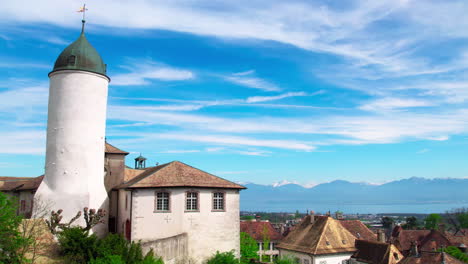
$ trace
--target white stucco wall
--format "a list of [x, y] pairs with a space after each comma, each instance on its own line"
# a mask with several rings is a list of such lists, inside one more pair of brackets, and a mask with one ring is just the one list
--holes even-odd
[[329, 254], [325, 255], [309, 255], [304, 253], [288, 250], [283, 249], [279, 249], [280, 253], [280, 258], [286, 256], [290, 256], [294, 258], [299, 258], [300, 262], [298, 263], [303, 264], [304, 264], [304, 259], [308, 259], [310, 264], [344, 264], [344, 260], [349, 260], [352, 255], [352, 253]]
[[[137, 189], [132, 192], [132, 240], [137, 240], [148, 241], [176, 236], [183, 233], [187, 233], [188, 239], [188, 253], [190, 257], [200, 263], [218, 251], [222, 252], [234, 250], [236, 255], [239, 256], [240, 236], [239, 203], [239, 192], [234, 190], [171, 188], [167, 188], [163, 190], [170, 192], [170, 212], [164, 213], [154, 211], [155, 207], [155, 193], [157, 189]], [[199, 212], [185, 212], [185, 201], [186, 191], [199, 191]], [[226, 206], [225, 212], [212, 212], [212, 193], [215, 191], [221, 191], [225, 192]], [[174, 263], [175, 260], [166, 260], [166, 264]]]
[[[45, 177], [37, 192], [40, 197], [52, 203], [52, 210], [63, 209], [63, 221], [67, 221], [85, 207], [98, 209], [103, 208], [107, 210], [108, 199], [104, 186], [104, 143], [108, 82], [106, 77], [96, 74], [83, 71], [66, 70], [50, 73], [50, 80], [45, 172]], [[98, 225], [102, 228], [107, 225]], [[80, 218], [81, 223], [85, 222]]]

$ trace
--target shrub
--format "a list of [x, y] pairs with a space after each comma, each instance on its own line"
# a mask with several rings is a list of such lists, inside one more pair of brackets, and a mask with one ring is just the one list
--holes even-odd
[[17, 205], [16, 200], [0, 192], [0, 263], [20, 263], [23, 261], [23, 257], [18, 253], [19, 249], [27, 245], [28, 245], [29, 241], [21, 236], [21, 234], [18, 229], [22, 219], [21, 217], [16, 215]]
[[119, 255], [108, 255], [108, 256], [100, 258], [95, 259], [90, 261], [89, 264], [125, 264], [125, 263]]
[[89, 235], [88, 231], [83, 230], [81, 227], [70, 227], [72, 228], [67, 228], [60, 232], [58, 236], [58, 240], [60, 245], [60, 253], [65, 259], [68, 263], [72, 263], [76, 264], [87, 263], [93, 258], [96, 257], [96, 247], [97, 237], [93, 234], [94, 235]]
[[249, 263], [251, 259], [258, 259], [258, 255], [257, 253], [259, 249], [258, 244], [248, 233], [242, 232], [240, 234], [240, 246], [241, 262], [244, 263]]
[[284, 256], [286, 257], [283, 257], [275, 261], [275, 264], [297, 264], [298, 262], [298, 261], [294, 259], [295, 258], [288, 256]]
[[206, 264], [239, 264], [239, 261], [235, 256], [232, 250], [229, 252], [224, 252], [222, 253], [218, 252], [209, 259], [207, 260]]
[[468, 256], [464, 253], [458, 248], [453, 246], [446, 247], [448, 248], [443, 249], [443, 251], [460, 260], [466, 263], [468, 263]]

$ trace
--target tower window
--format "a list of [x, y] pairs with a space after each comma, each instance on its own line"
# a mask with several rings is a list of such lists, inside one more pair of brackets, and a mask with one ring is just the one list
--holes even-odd
[[75, 65], [76, 60], [76, 56], [72, 55], [68, 57], [68, 65]]

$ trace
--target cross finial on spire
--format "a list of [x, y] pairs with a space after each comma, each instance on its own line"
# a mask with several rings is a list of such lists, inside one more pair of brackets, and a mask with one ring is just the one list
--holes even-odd
[[83, 7], [82, 7], [76, 12], [80, 12], [83, 13], [82, 22], [82, 33], [81, 31], [82, 35], [84, 33], [85, 21], [86, 23], [85, 18], [85, 14], [88, 9], [86, 8], [86, 4], [84, 4]]

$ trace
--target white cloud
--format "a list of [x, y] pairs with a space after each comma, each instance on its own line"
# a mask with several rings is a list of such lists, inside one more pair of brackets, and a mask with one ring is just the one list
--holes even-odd
[[290, 97], [306, 96], [308, 95], [304, 92], [288, 92], [290, 93], [286, 93], [275, 96], [258, 96], [248, 97], [246, 100], [247, 103], [256, 103], [260, 102], [273, 101], [282, 99]]
[[281, 90], [278, 86], [263, 79], [259, 78], [254, 75], [255, 71], [252, 70], [250, 71], [243, 72], [231, 74], [230, 76], [225, 76], [224, 79], [235, 84], [251, 88], [258, 89], [263, 91], [267, 91], [271, 92], [275, 91], [279, 91]]
[[39, 130], [21, 130], [4, 132], [0, 132], [0, 153], [7, 154], [25, 154], [40, 155], [44, 155], [45, 151], [45, 142], [46, 134], [45, 130], [37, 131]]
[[173, 154], [182, 154], [193, 153], [197, 153], [201, 151], [199, 150], [169, 150], [165, 151], [162, 151], [158, 153]]
[[195, 74], [191, 71], [179, 69], [155, 63], [151, 61], [145, 61], [145, 62], [136, 64], [136, 63], [129, 66], [123, 68], [131, 69], [131, 73], [120, 74], [114, 75], [112, 78], [111, 85], [125, 86], [132, 85], [149, 85], [151, 82], [151, 80], [170, 81], [178, 81], [189, 80], [195, 78]]
[[384, 97], [386, 98], [380, 98], [369, 102], [359, 107], [361, 110], [372, 111], [386, 111], [396, 109], [400, 109], [418, 107], [424, 107], [433, 106], [433, 103], [426, 100], [406, 98]]
[[246, 146], [267, 147], [272, 148], [286, 149], [306, 151], [311, 151], [315, 149], [315, 147], [298, 141], [288, 140], [268, 140], [234, 136], [218, 135], [207, 135], [193, 134], [189, 135], [185, 134], [177, 134], [173, 133], [167, 134], [162, 133], [158, 134], [152, 136], [165, 139], [189, 141], [195, 142], [214, 143], [225, 145], [230, 145], [235, 146], [239, 145]]
[[417, 154], [423, 154], [431, 151], [429, 150], [431, 149], [424, 148], [426, 149], [422, 149], [417, 152]]

